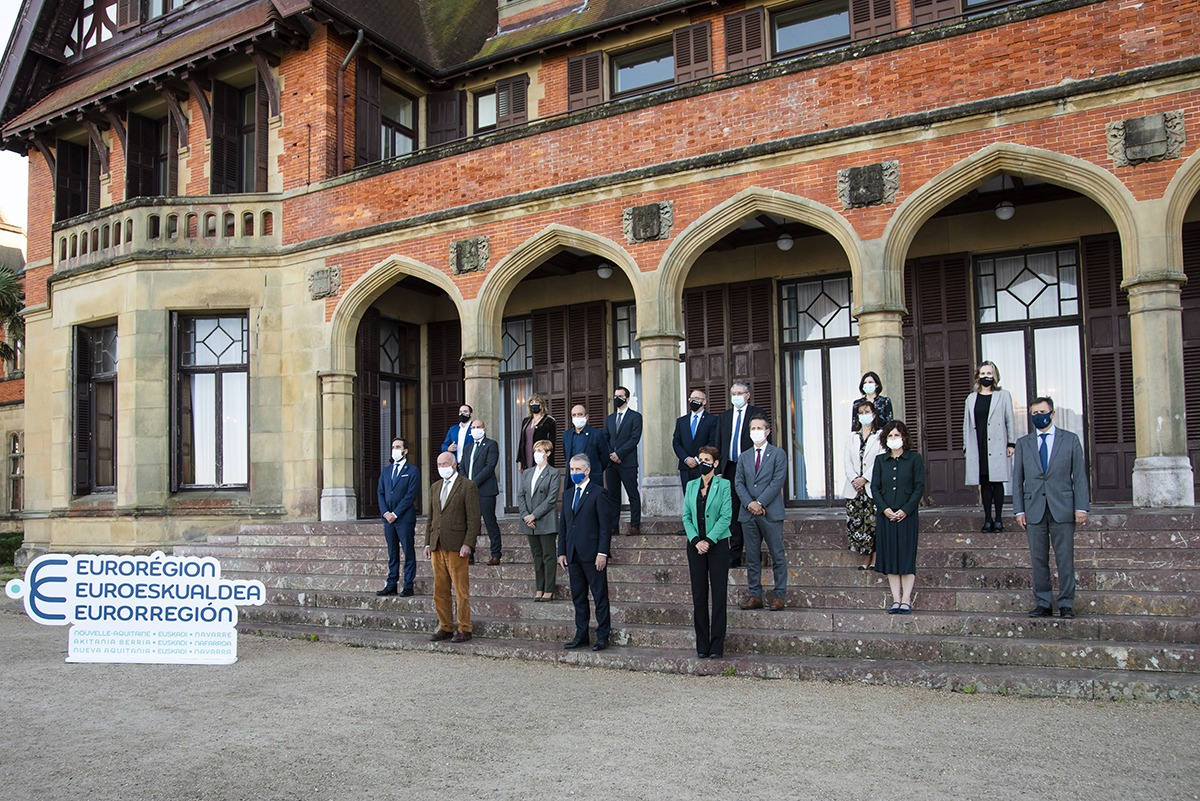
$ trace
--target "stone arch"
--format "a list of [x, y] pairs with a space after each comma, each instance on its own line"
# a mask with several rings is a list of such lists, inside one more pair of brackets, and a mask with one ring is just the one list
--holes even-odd
[[1169, 247], [1168, 263], [1182, 270], [1182, 243], [1180, 234], [1188, 208], [1200, 193], [1200, 150], [1196, 151], [1179, 168], [1169, 184], [1163, 196], [1165, 207], [1163, 217], [1164, 231], [1160, 232]]
[[484, 352], [500, 352], [500, 334], [504, 310], [513, 291], [521, 280], [559, 248], [570, 247], [588, 252], [607, 259], [628, 278], [633, 290], [635, 303], [641, 308], [643, 303], [642, 274], [634, 259], [626, 250], [610, 239], [576, 228], [555, 223], [547, 226], [519, 245], [499, 261], [487, 274], [480, 289], [478, 297], [479, 351]]
[[1092, 163], [1075, 157], [1023, 145], [1002, 142], [992, 144], [954, 164], [922, 185], [901, 203], [885, 228], [883, 236], [885, 264], [895, 270], [901, 269], [913, 241], [920, 228], [942, 207], [980, 183], [1002, 172], [1039, 179], [1076, 191], [1097, 203], [1114, 221], [1120, 237], [1126, 279], [1137, 269], [1136, 200], [1126, 186], [1110, 172]]
[[459, 315], [463, 319], [464, 300], [456, 284], [447, 274], [419, 261], [397, 255], [391, 255], [371, 268], [353, 284], [339, 300], [332, 315], [330, 336], [331, 352], [330, 370], [339, 371], [350, 371], [354, 369], [354, 347], [359, 323], [367, 308], [399, 279], [408, 276], [420, 278], [444, 290], [453, 302]]
[[828, 206], [813, 200], [785, 192], [758, 187], [751, 187], [739, 192], [702, 215], [690, 224], [677, 236], [664, 253], [657, 271], [658, 291], [657, 318], [652, 322], [649, 316], [639, 319], [639, 329], [663, 332], [682, 332], [682, 297], [687, 276], [695, 262], [713, 244], [754, 214], [769, 213], [803, 223], [831, 235], [842, 246], [850, 263], [854, 297], [860, 297], [864, 259], [860, 238], [846, 219]]

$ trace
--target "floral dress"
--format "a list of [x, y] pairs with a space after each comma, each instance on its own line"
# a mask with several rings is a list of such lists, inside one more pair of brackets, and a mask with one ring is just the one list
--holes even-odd
[[[855, 497], [848, 499], [846, 504], [849, 550], [859, 554], [868, 555], [875, 552], [876, 510], [872, 498], [868, 495], [864, 486]], [[867, 439], [860, 436], [859, 453], [860, 464], [867, 444]]]

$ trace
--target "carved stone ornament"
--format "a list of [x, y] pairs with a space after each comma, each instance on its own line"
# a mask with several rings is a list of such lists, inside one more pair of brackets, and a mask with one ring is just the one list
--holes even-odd
[[452, 242], [449, 247], [450, 262], [453, 273], [457, 275], [477, 271], [485, 270], [490, 256], [490, 240], [486, 235]]
[[658, 240], [668, 240], [673, 224], [673, 203], [669, 201], [643, 205], [624, 209], [622, 222], [625, 236], [628, 244], [635, 244]]
[[309, 285], [310, 297], [314, 300], [337, 296], [340, 292], [341, 286], [341, 267], [333, 267], [313, 270], [309, 275]]
[[897, 160], [838, 170], [837, 187], [839, 199], [844, 209], [849, 209], [894, 203], [899, 186], [898, 167]]
[[1115, 166], [1122, 167], [1177, 158], [1181, 157], [1185, 140], [1183, 111], [1176, 110], [1108, 123], [1106, 127], [1107, 151]]

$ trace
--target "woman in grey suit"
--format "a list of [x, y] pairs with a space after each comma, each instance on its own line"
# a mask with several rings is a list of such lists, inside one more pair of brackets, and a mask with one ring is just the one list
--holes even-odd
[[963, 439], [965, 451], [965, 482], [967, 486], [980, 485], [984, 515], [983, 532], [1003, 532], [1001, 513], [1004, 496], [1003, 484], [1012, 478], [1012, 460], [1018, 435], [1016, 431], [1012, 397], [1010, 393], [1000, 387], [1000, 373], [995, 364], [985, 360], [978, 368], [973, 392], [966, 398], [963, 423]]
[[523, 523], [528, 530], [528, 538], [533, 558], [536, 588], [535, 601], [551, 601], [554, 596], [557, 567], [557, 507], [561, 478], [559, 470], [549, 463], [554, 447], [550, 440], [540, 440], [533, 444], [533, 464], [521, 473], [518, 484], [518, 509]]

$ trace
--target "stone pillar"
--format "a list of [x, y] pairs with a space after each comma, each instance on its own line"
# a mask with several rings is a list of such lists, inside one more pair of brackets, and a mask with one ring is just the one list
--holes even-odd
[[678, 517], [681, 512], [682, 494], [679, 482], [678, 461], [672, 449], [672, 439], [675, 420], [683, 411], [679, 408], [680, 388], [679, 345], [682, 339], [680, 334], [655, 332], [638, 334], [641, 353], [641, 409], [644, 419], [643, 449], [645, 461], [642, 467], [642, 492], [643, 515], [647, 517]]
[[357, 519], [357, 505], [354, 487], [354, 381], [356, 373], [349, 371], [326, 371], [318, 373], [321, 385], [322, 443], [322, 481], [320, 507], [320, 516], [322, 521], [344, 521]]
[[[483, 421], [492, 438], [496, 436], [501, 426], [501, 413], [499, 367], [502, 358], [500, 354], [484, 352], [463, 353], [465, 385], [465, 401], [473, 408], [475, 416]], [[436, 432], [443, 437], [445, 432]]]
[[1182, 348], [1181, 284], [1184, 278], [1181, 271], [1137, 276], [1122, 284], [1129, 296], [1136, 441], [1136, 457], [1133, 474], [1133, 504], [1142, 507], [1181, 507], [1194, 505], [1194, 479], [1187, 449], [1187, 436], [1184, 410], [1185, 384]]
[[904, 360], [901, 321], [903, 310], [883, 308], [863, 309], [857, 315], [859, 331], [860, 363], [862, 372], [873, 371], [879, 375], [883, 384], [883, 394], [892, 400], [895, 420], [905, 420], [906, 400], [904, 396]]

